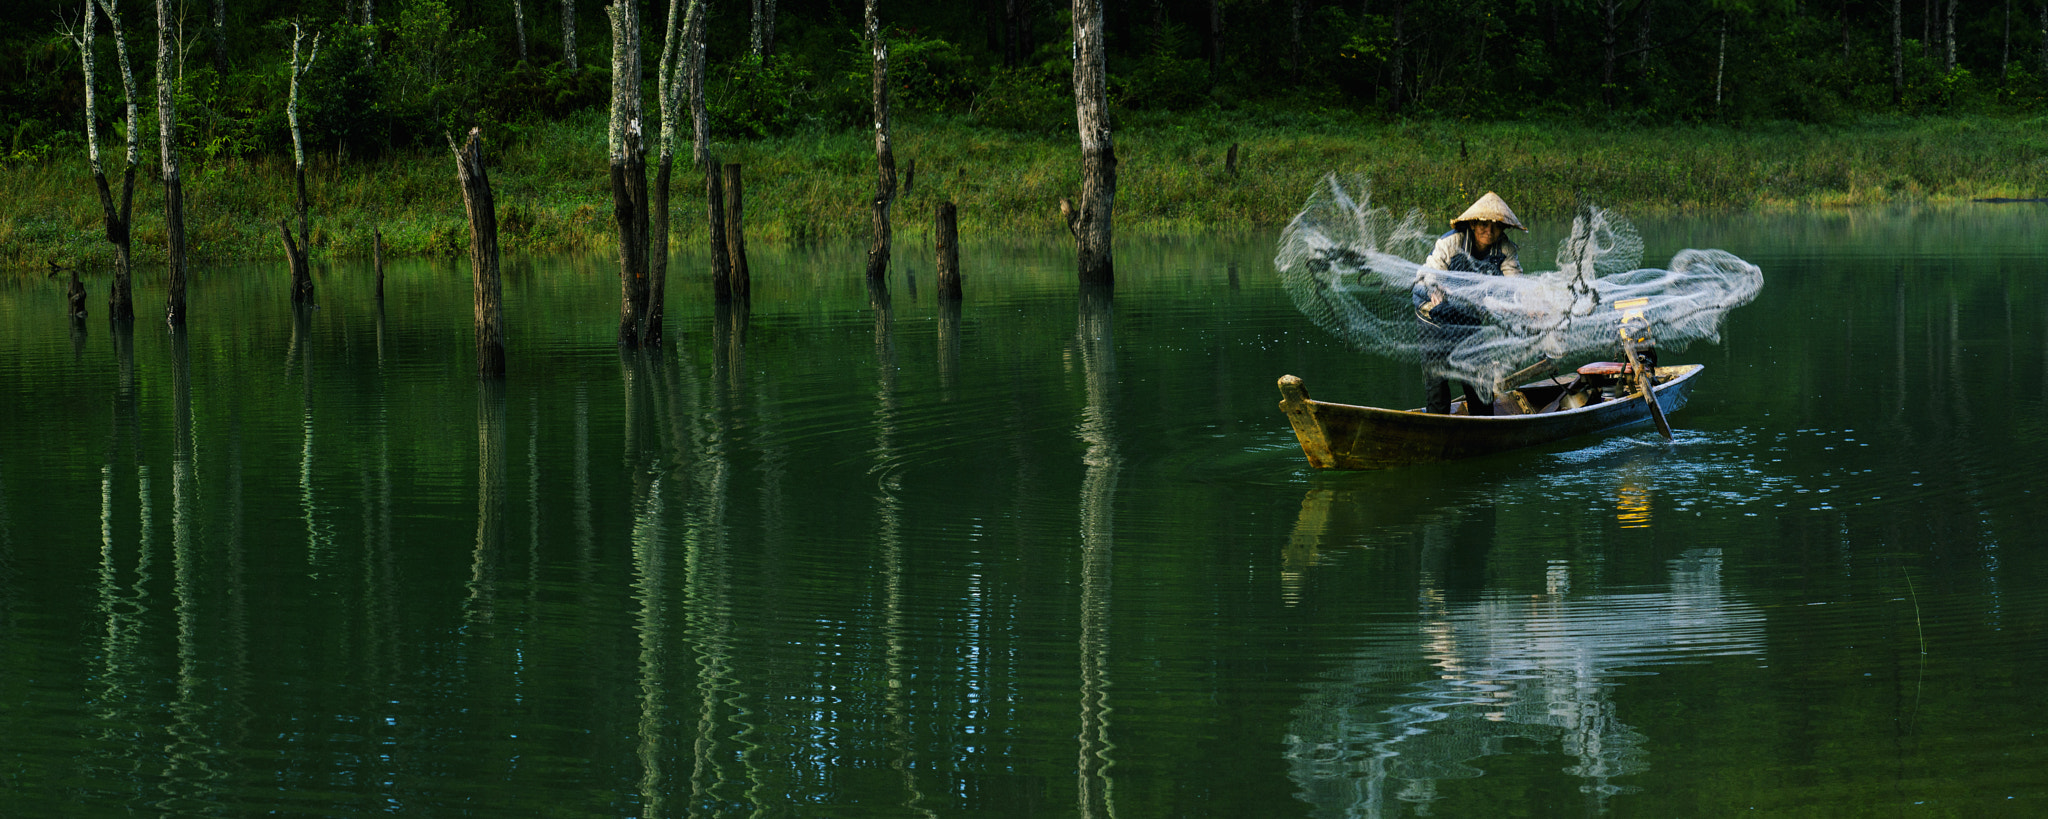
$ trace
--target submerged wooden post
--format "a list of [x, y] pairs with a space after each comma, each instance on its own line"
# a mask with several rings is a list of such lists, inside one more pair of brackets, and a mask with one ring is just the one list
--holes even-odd
[[384, 268], [382, 252], [381, 228], [373, 228], [373, 265], [375, 276], [375, 298], [381, 302], [384, 297]]
[[936, 217], [937, 275], [940, 300], [960, 300], [962, 296], [958, 265], [957, 209], [953, 202], [948, 201], [939, 203]]
[[731, 271], [731, 293], [733, 298], [743, 300], [750, 298], [750, 273], [744, 236], [743, 215], [743, 197], [741, 165], [737, 163], [728, 163], [723, 169], [725, 236]]
[[479, 128], [471, 128], [466, 144], [457, 149], [451, 135], [449, 142], [456, 155], [458, 173], [470, 226], [470, 252], [473, 268], [477, 363], [479, 376], [487, 378], [503, 377], [506, 369], [502, 321], [502, 293], [499, 272], [499, 257], [494, 199], [480, 153], [481, 134]]

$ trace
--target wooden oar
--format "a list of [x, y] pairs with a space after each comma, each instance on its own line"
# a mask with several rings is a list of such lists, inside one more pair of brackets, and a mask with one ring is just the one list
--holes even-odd
[[1629, 332], [1630, 320], [1642, 320], [1641, 312], [1630, 309], [1641, 307], [1648, 299], [1636, 299], [1617, 303], [1615, 309], [1626, 311], [1618, 331], [1623, 348], [1631, 367], [1635, 372], [1638, 387], [1659, 430], [1668, 441], [1675, 441], [1675, 437], [1654, 391], [1653, 375], [1650, 368], [1638, 353]]

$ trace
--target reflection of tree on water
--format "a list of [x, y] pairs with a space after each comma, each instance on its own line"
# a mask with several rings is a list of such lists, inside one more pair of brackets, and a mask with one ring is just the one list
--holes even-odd
[[1086, 468], [1080, 501], [1081, 538], [1083, 551], [1081, 587], [1081, 727], [1077, 767], [1078, 811], [1082, 817], [1115, 816], [1111, 751], [1115, 748], [1109, 737], [1108, 627], [1114, 536], [1113, 501], [1119, 468], [1111, 406], [1116, 378], [1114, 360], [1113, 305], [1109, 292], [1090, 288], [1082, 292], [1076, 340], [1085, 374], [1087, 401], [1078, 435], [1089, 446], [1084, 457]]
[[1651, 673], [1632, 669], [1705, 657], [1762, 652], [1762, 612], [1723, 593], [1719, 550], [1696, 550], [1668, 563], [1669, 586], [1662, 592], [1573, 596], [1569, 566], [1555, 562], [1546, 573], [1544, 593], [1533, 597], [1488, 593], [1470, 602], [1447, 602], [1442, 582], [1426, 569], [1415, 622], [1364, 633], [1358, 661], [1329, 673], [1296, 711], [1286, 753], [1301, 798], [1314, 805], [1316, 816], [1426, 815], [1449, 781], [1482, 776], [1486, 757], [1520, 752], [1511, 742], [1532, 742], [1573, 757], [1565, 771], [1578, 778], [1591, 808], [1604, 809], [1607, 797], [1629, 790], [1623, 778], [1649, 769], [1651, 739], [1624, 722], [1612, 696], [1624, 677]]

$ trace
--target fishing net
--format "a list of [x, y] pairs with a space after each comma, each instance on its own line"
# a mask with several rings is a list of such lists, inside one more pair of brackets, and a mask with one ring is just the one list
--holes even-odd
[[1529, 247], [1518, 253], [1525, 272], [1519, 277], [1434, 269], [1423, 264], [1441, 232], [1426, 226], [1418, 210], [1399, 215], [1372, 204], [1370, 183], [1329, 176], [1281, 235], [1275, 261], [1283, 286], [1307, 318], [1356, 349], [1422, 365], [1424, 372], [1490, 389], [1503, 378], [1547, 355], [1565, 369], [1592, 360], [1621, 360], [1619, 328], [1624, 317], [1646, 329], [1658, 350], [1678, 352], [1697, 339], [1716, 340], [1726, 312], [1750, 301], [1763, 285], [1760, 269], [1725, 251], [1688, 249], [1675, 254], [1668, 269], [1638, 268], [1644, 244], [1629, 222], [1605, 209], [1582, 205], [1556, 251], [1554, 270], [1540, 271]]

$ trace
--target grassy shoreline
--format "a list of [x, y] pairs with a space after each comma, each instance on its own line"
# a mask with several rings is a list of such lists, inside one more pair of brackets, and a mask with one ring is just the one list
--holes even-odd
[[[1376, 202], [1400, 209], [1418, 207], [1431, 222], [1444, 220], [1485, 190], [1499, 190], [1526, 219], [1567, 213], [1582, 189], [1597, 203], [1631, 214], [1815, 208], [2048, 196], [2048, 119], [1958, 118], [1871, 120], [1851, 126], [1675, 127], [1618, 130], [1574, 124], [1424, 122], [1372, 124], [1328, 120], [1260, 124], [1218, 118], [1132, 124], [1118, 131], [1118, 233], [1129, 236], [1274, 229], [1288, 221], [1320, 178], [1332, 172], [1372, 177]], [[899, 237], [919, 237], [941, 200], [958, 202], [963, 241], [978, 235], [1060, 234], [1057, 201], [1078, 191], [1078, 154], [1070, 135], [989, 131], [955, 122], [911, 122], [896, 126], [893, 150], [909, 188], [894, 209]], [[466, 254], [466, 226], [450, 155], [441, 150], [341, 165], [329, 154], [308, 159], [315, 258], [368, 257], [372, 228], [383, 230], [387, 258]], [[602, 120], [589, 115], [492, 139], [490, 162], [506, 254], [610, 250], [614, 246]], [[874, 176], [871, 135], [851, 130], [718, 145], [724, 160], [744, 164], [749, 242], [792, 243], [866, 236]], [[0, 168], [0, 268], [19, 274], [64, 264], [95, 275], [112, 265], [91, 180], [81, 155]], [[185, 183], [190, 252], [197, 263], [283, 259], [275, 220], [292, 212], [288, 160], [189, 161]], [[134, 257], [138, 266], [162, 265], [164, 237], [159, 186], [146, 170], [137, 185]], [[703, 242], [702, 179], [684, 159], [674, 182], [674, 242]], [[1240, 152], [1236, 175], [1225, 170], [1225, 155], [1234, 143]]]

